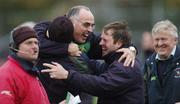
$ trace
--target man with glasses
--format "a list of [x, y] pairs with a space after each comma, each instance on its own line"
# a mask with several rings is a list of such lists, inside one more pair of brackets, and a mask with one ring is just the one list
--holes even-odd
[[[70, 19], [72, 22], [74, 27], [73, 40], [72, 42], [76, 44], [72, 44], [64, 43], [65, 44], [55, 42], [49, 40], [44, 37], [48, 32], [49, 22], [45, 22], [37, 24], [34, 28], [36, 31], [39, 37], [40, 41], [40, 58], [41, 59], [38, 65], [43, 67], [42, 63], [46, 62], [47, 57], [46, 58], [42, 57], [41, 56], [48, 56], [48, 60], [49, 58], [53, 59], [50, 61], [55, 61], [55, 58], [69, 57], [69, 55], [79, 56], [79, 53], [75, 53], [74, 49], [77, 49], [77, 45], [78, 43], [78, 48], [83, 52], [87, 54], [89, 58], [94, 59], [100, 59], [102, 55], [102, 51], [100, 46], [99, 45], [100, 37], [95, 35], [93, 31], [95, 25], [94, 21], [94, 17], [89, 8], [85, 6], [76, 6], [74, 7], [73, 7], [67, 12], [66, 17]], [[48, 93], [52, 94], [49, 96], [51, 101], [57, 103], [58, 101], [63, 95], [57, 92], [57, 91], [62, 88], [59, 87], [64, 87], [64, 86], [56, 84], [52, 82], [48, 84], [51, 88], [45, 86], [47, 93]], [[124, 63], [125, 66], [128, 66], [129, 64], [133, 65], [135, 56], [133, 52], [131, 52], [128, 48], [124, 48], [118, 51], [124, 52], [125, 53], [121, 56], [120, 60], [126, 58], [126, 61]], [[76, 67], [79, 67], [81, 73], [90, 73], [86, 64], [80, 59], [76, 57], [70, 57], [70, 59], [74, 62]], [[84, 102], [84, 104], [89, 104], [89, 102]], [[52, 90], [58, 90], [56, 91], [52, 93]], [[53, 86], [50, 85], [54, 84], [53, 85]]]

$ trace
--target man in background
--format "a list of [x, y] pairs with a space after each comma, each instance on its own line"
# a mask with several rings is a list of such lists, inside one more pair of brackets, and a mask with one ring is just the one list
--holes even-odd
[[160, 21], [155, 24], [152, 30], [152, 34], [153, 42], [155, 53], [145, 61], [144, 74], [146, 89], [146, 103], [149, 104], [174, 104], [178, 102], [180, 102], [180, 94], [179, 90], [180, 82], [180, 47], [177, 45], [178, 41], [178, 32], [176, 27], [173, 23], [168, 20], [163, 20], [165, 21]]
[[150, 32], [146, 31], [147, 32], [143, 32], [142, 36], [141, 45], [143, 53], [143, 56], [144, 60], [151, 56], [153, 54], [154, 50], [153, 43], [152, 45], [153, 41], [152, 36]]

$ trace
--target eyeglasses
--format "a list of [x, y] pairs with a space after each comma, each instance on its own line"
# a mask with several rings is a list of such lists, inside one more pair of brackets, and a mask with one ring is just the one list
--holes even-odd
[[86, 28], [92, 27], [93, 30], [95, 28], [95, 24], [90, 23], [88, 22], [84, 22], [78, 19], [78, 18], [74, 18], [78, 21], [81, 22], [82, 26]]

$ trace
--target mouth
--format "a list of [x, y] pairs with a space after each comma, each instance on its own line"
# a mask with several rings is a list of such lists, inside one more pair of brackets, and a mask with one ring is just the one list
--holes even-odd
[[102, 47], [102, 50], [103, 52], [107, 50], [106, 49], [105, 47]]
[[36, 55], [38, 54], [38, 51], [36, 50], [32, 52]]
[[162, 51], [167, 48], [165, 47], [158, 47], [160, 51], [161, 49]]
[[82, 33], [83, 39], [87, 39], [89, 35], [89, 33], [84, 33], [83, 35]]

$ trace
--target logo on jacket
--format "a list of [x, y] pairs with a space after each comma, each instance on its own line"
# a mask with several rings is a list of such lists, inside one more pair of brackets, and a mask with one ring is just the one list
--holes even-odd
[[0, 92], [1, 95], [5, 95], [12, 96], [11, 92], [7, 90], [4, 90]]
[[174, 79], [175, 78], [180, 78], [180, 68], [176, 68], [175, 71]]
[[151, 76], [151, 81], [158, 79], [157, 78], [154, 74], [154, 76]]

